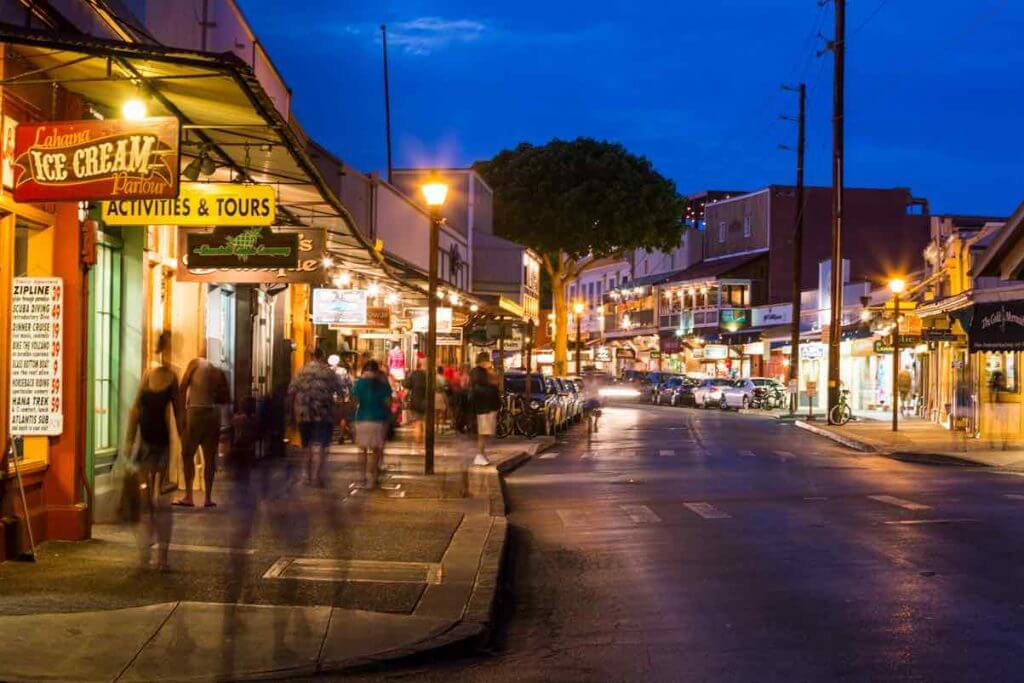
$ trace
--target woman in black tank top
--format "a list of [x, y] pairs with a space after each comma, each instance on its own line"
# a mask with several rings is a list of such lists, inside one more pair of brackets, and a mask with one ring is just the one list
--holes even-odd
[[171, 426], [168, 410], [173, 411], [175, 428], [181, 433], [181, 412], [179, 402], [179, 385], [177, 375], [169, 365], [170, 333], [165, 331], [158, 340], [157, 351], [161, 360], [161, 365], [147, 372], [140, 383], [140, 389], [130, 413], [125, 444], [138, 469], [142, 514], [138, 536], [140, 560], [144, 567], [149, 567], [151, 543], [155, 534], [158, 546], [158, 568], [163, 571], [169, 569], [167, 557], [172, 525], [171, 511], [168, 497], [161, 494], [168, 478]]

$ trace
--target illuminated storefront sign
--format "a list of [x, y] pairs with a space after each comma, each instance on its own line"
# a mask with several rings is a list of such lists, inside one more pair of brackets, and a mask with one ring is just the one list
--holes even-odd
[[106, 201], [102, 203], [102, 218], [105, 224], [119, 226], [144, 225], [212, 226], [272, 226], [276, 219], [276, 192], [270, 185], [223, 183], [182, 183], [177, 199], [147, 199]]
[[156, 198], [172, 198], [178, 195], [179, 161], [179, 123], [175, 117], [159, 117], [136, 121], [115, 119], [19, 124], [15, 132], [13, 196], [17, 202], [67, 201]]
[[[251, 262], [237, 267], [199, 267], [188, 263], [188, 259], [177, 269], [175, 277], [179, 282], [210, 282], [228, 284], [292, 283], [297, 282], [319, 285], [326, 280], [323, 262], [325, 251], [325, 238], [323, 230], [312, 228], [278, 228], [274, 230], [274, 235], [293, 234], [297, 238], [297, 265], [293, 267], [282, 267], [272, 268], [253, 266]], [[178, 246], [180, 254], [188, 254], [189, 235], [211, 235], [215, 230], [204, 228], [178, 228]]]
[[313, 290], [313, 298], [312, 311], [314, 324], [320, 324], [350, 326], [367, 326], [367, 295], [366, 290], [358, 289], [331, 289], [323, 288]]
[[189, 268], [220, 268], [224, 269], [247, 268], [267, 268], [271, 269], [294, 268], [298, 265], [298, 249], [299, 235], [293, 232], [275, 232], [269, 228], [257, 227], [240, 228], [234, 227], [217, 227], [211, 232], [194, 232], [186, 236], [186, 260]]

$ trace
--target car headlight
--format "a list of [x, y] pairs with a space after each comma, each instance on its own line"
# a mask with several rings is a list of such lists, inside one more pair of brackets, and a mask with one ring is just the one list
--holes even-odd
[[531, 401], [529, 405], [529, 406], [532, 410], [536, 410], [540, 408], [540, 403], [536, 401]]

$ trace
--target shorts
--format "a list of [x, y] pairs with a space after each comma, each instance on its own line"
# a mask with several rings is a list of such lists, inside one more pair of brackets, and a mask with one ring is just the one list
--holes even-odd
[[355, 424], [355, 442], [358, 447], [370, 450], [379, 449], [383, 449], [387, 430], [387, 423], [378, 421], [357, 421]]
[[311, 422], [299, 422], [299, 429], [302, 447], [308, 447], [315, 444], [320, 445], [326, 448], [331, 442], [333, 431], [333, 424], [329, 421], [315, 421]]
[[497, 411], [490, 412], [477, 415], [477, 434], [481, 436], [494, 436], [496, 433]]

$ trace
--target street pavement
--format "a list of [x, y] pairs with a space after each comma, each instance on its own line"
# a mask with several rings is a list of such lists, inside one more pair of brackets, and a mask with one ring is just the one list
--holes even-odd
[[388, 447], [387, 491], [366, 493], [347, 486], [358, 477], [354, 450], [350, 445], [332, 447], [326, 488], [305, 486], [300, 455], [261, 462], [244, 473], [226, 469], [218, 479], [215, 508], [174, 508], [169, 573], [138, 568], [139, 552], [132, 526], [96, 525], [92, 541], [44, 543], [35, 563], [0, 563], [0, 680], [233, 680], [292, 676], [319, 671], [339, 671], [456, 643], [476, 641], [487, 630], [507, 530], [498, 472], [549, 444], [550, 439], [504, 439], [493, 446], [491, 467], [469, 467], [476, 446], [468, 436], [446, 435], [439, 440], [435, 476], [422, 476], [423, 454], [402, 435]]
[[499, 628], [489, 653], [452, 659], [422, 658], [351, 680], [498, 681], [1012, 681], [1024, 679], [1024, 571], [1020, 561], [1024, 551], [1024, 480], [1014, 471], [908, 463], [855, 451], [782, 421], [754, 414], [630, 405], [606, 408], [600, 431], [589, 440], [579, 428], [507, 477], [511, 534]]

